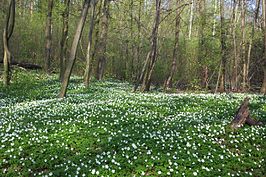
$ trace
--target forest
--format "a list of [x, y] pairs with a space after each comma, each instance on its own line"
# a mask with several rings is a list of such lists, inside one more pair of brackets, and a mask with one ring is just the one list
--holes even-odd
[[266, 0], [0, 0], [0, 147], [0, 176], [264, 176], [266, 172], [266, 50]]

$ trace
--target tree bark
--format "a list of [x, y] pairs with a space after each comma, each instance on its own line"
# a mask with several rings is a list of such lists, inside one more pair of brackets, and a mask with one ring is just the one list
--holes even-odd
[[263, 15], [264, 19], [263, 17], [264, 33], [264, 57], [263, 55], [264, 59], [262, 64], [264, 75], [263, 83], [261, 89], [261, 93], [266, 94], [266, 0], [263, 0]]
[[46, 73], [50, 74], [51, 70], [51, 66], [52, 50], [52, 16], [53, 4], [53, 0], [49, 0], [48, 3], [48, 9], [47, 14], [46, 25], [45, 34], [46, 38], [45, 55], [44, 68], [46, 72]]
[[195, 4], [194, 0], [192, 0], [190, 11], [189, 27], [189, 39], [191, 39], [192, 31], [193, 22], [194, 8], [194, 2]]
[[[214, 0], [214, 18], [213, 22], [212, 35], [215, 36], [216, 32], [216, 20], [217, 10], [218, 2], [220, 1], [216, 0], [218, 1]], [[223, 1], [222, 3], [224, 3]]]
[[249, 125], [261, 125], [264, 123], [255, 120], [251, 118], [249, 111], [249, 99], [250, 98], [246, 97], [243, 102], [240, 106], [234, 118], [230, 124], [230, 127], [235, 130], [243, 126], [245, 123]]
[[89, 40], [87, 49], [86, 60], [86, 67], [84, 75], [84, 83], [87, 88], [89, 86], [90, 78], [90, 74], [92, 65], [91, 56], [91, 50], [93, 34], [95, 21], [95, 14], [97, 1], [95, 0], [93, 0], [93, 7], [90, 21], [89, 38], [88, 36]]
[[234, 0], [234, 4], [233, 21], [232, 19], [233, 25], [233, 30], [232, 28], [233, 36], [234, 60], [232, 75], [232, 82], [231, 80], [232, 85], [231, 89], [234, 91], [237, 91], [239, 88], [238, 72], [239, 64], [239, 55], [237, 41], [236, 29], [237, 27], [237, 19], [238, 19], [237, 15], [238, 9], [238, 5], [237, 0]]
[[234, 118], [231, 123], [231, 125], [230, 125], [232, 129], [236, 129], [241, 127], [245, 124], [246, 120], [249, 115], [249, 110], [248, 106], [249, 102], [249, 98], [247, 98], [249, 97], [245, 98], [243, 102], [239, 108]]
[[226, 71], [225, 73], [226, 67], [226, 42], [225, 44], [226, 38], [225, 40], [226, 36], [224, 19], [224, 2], [225, 1], [221, 0], [220, 5], [220, 10], [221, 16], [220, 14], [221, 22], [221, 71], [220, 86], [219, 90], [220, 92], [224, 92], [225, 90], [225, 83]]
[[255, 32], [256, 22], [258, 17], [260, 6], [260, 0], [257, 0], [256, 5], [256, 9], [254, 15], [252, 30], [250, 35], [249, 44], [248, 51], [247, 60], [246, 71], [247, 71], [246, 75], [247, 79], [246, 82], [247, 80], [246, 86], [247, 84], [247, 89], [250, 89], [250, 86], [249, 71], [251, 59], [251, 54], [253, 45], [254, 35], [255, 37]]
[[68, 36], [69, 28], [69, 13], [70, 1], [72, 0], [64, 0], [64, 4], [65, 8], [62, 16], [63, 18], [63, 22], [62, 35], [60, 43], [60, 71], [59, 78], [61, 82], [63, 81], [63, 77], [65, 70], [66, 61], [67, 47]]
[[6, 22], [5, 27], [3, 33], [3, 37], [4, 55], [3, 61], [4, 65], [4, 74], [3, 72], [4, 85], [7, 86], [10, 84], [11, 76], [11, 71], [10, 67], [11, 63], [11, 57], [12, 55], [9, 48], [9, 41], [13, 33], [15, 22], [15, 0], [10, 0], [9, 4], [9, 8], [7, 12]]
[[206, 67], [204, 63], [204, 59], [206, 56], [205, 51], [205, 47], [204, 32], [206, 24], [206, 13], [205, 15], [206, 1], [204, 0], [200, 0], [199, 3], [198, 11], [199, 17], [198, 37], [199, 38], [198, 51], [198, 56], [197, 60], [199, 65], [198, 73], [199, 79], [200, 84], [202, 88], [206, 88], [207, 83], [206, 82], [206, 76], [203, 74], [205, 73], [204, 71]]
[[108, 0], [104, 0], [103, 10], [102, 12], [103, 14], [101, 24], [100, 26], [102, 27], [101, 29], [99, 42], [98, 49], [98, 57], [97, 72], [96, 79], [98, 80], [102, 80], [103, 78], [105, 68], [107, 57], [107, 39], [108, 35], [109, 17], [109, 7], [110, 1]]
[[243, 71], [242, 84], [242, 88], [245, 92], [247, 88], [247, 67], [246, 50], [246, 28], [246, 2], [247, 4], [246, 0], [242, 0], [241, 5], [241, 31], [242, 35], [241, 50], [241, 57], [243, 64]]
[[[179, 40], [180, 24], [180, 13], [178, 9], [179, 8], [177, 8], [176, 13], [175, 35], [175, 39], [173, 53], [173, 58], [171, 67], [170, 72], [165, 82], [164, 89], [164, 90], [168, 89], [172, 87], [172, 82], [175, 72], [176, 74], [177, 66], [177, 60], [179, 53]], [[178, 7], [179, 7], [179, 0], [176, 0], [176, 7]]]
[[64, 75], [63, 81], [61, 85], [61, 89], [59, 95], [60, 98], [62, 98], [66, 96], [67, 87], [69, 83], [70, 76], [73, 68], [74, 62], [75, 62], [77, 49], [80, 38], [83, 31], [84, 25], [87, 17], [88, 11], [90, 4], [90, 0], [84, 0], [84, 4], [83, 7], [82, 12], [79, 23], [78, 23], [77, 27], [73, 41], [68, 61]]
[[156, 13], [155, 18], [154, 25], [151, 38], [151, 49], [147, 58], [147, 63], [146, 67], [144, 64], [145, 69], [144, 67], [145, 72], [142, 83], [141, 90], [142, 92], [150, 90], [151, 78], [155, 65], [155, 64], [157, 57], [157, 43], [158, 33], [160, 21], [161, 4], [161, 0], [156, 0]]

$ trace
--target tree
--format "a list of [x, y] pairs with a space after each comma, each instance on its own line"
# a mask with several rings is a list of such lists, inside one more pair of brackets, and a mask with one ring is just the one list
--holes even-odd
[[157, 57], [157, 43], [158, 33], [160, 22], [161, 3], [161, 0], [156, 0], [156, 10], [155, 15], [154, 24], [151, 37], [151, 46], [150, 50], [147, 55], [146, 60], [144, 65], [140, 76], [139, 81], [136, 85], [134, 89], [135, 90], [137, 89], [138, 85], [138, 84], [142, 82], [141, 88], [140, 89], [142, 92], [151, 90], [150, 89], [151, 81], [151, 76], [153, 72], [155, 64]]
[[194, 2], [195, 4], [194, 0], [192, 0], [190, 11], [189, 26], [189, 39], [191, 39], [192, 31], [193, 22], [194, 8]]
[[64, 4], [65, 8], [62, 16], [63, 18], [63, 22], [62, 35], [60, 43], [60, 72], [59, 77], [61, 82], [63, 79], [63, 77], [65, 69], [66, 60], [67, 46], [68, 35], [69, 29], [68, 31], [69, 25], [69, 11], [70, 1], [72, 0], [64, 0]]
[[261, 93], [266, 94], [266, 0], [263, 0], [263, 16], [264, 32], [264, 54], [262, 63], [263, 73], [264, 71], [263, 83], [261, 89]]
[[[177, 7], [176, 13], [175, 26], [175, 37], [173, 53], [173, 58], [171, 66], [170, 72], [165, 82], [164, 89], [167, 89], [172, 87], [172, 83], [173, 77], [176, 72], [177, 68], [177, 62], [179, 46], [179, 42], [180, 22], [180, 12]], [[176, 0], [176, 4], [178, 8], [180, 1], [180, 0]]]
[[260, 7], [261, 0], [260, 2], [260, 0], [256, 0], [256, 6], [254, 14], [253, 24], [252, 26], [252, 30], [250, 34], [249, 44], [248, 51], [247, 60], [247, 64], [245, 70], [247, 71], [246, 76], [247, 77], [246, 80], [247, 83], [246, 84], [248, 89], [250, 89], [250, 84], [249, 73], [251, 61], [251, 55], [253, 46], [253, 42], [255, 35], [256, 22], [258, 18]]
[[239, 53], [237, 41], [237, 22], [238, 18], [237, 14], [238, 10], [238, 1], [236, 0], [234, 0], [233, 5], [234, 3], [233, 7], [232, 24], [232, 29], [233, 47], [234, 59], [232, 71], [232, 77], [231, 81], [232, 85], [231, 88], [233, 91], [237, 91], [239, 88], [239, 77], [238, 79], [239, 71], [239, 62], [240, 58]]
[[225, 90], [225, 83], [226, 71], [225, 73], [226, 69], [226, 44], [225, 40], [226, 36], [225, 28], [224, 17], [224, 2], [225, 1], [221, 0], [220, 5], [220, 10], [221, 16], [220, 14], [221, 24], [221, 72], [220, 83], [220, 87], [219, 91], [222, 92], [226, 91]]
[[96, 78], [98, 80], [102, 80], [103, 78], [105, 68], [106, 64], [107, 56], [107, 39], [108, 35], [109, 17], [109, 8], [110, 0], [104, 0], [103, 5], [102, 13], [101, 26], [100, 36], [98, 48], [98, 60]]
[[11, 60], [12, 54], [9, 48], [9, 42], [11, 37], [13, 33], [15, 22], [15, 0], [10, 0], [9, 4], [9, 8], [7, 12], [6, 22], [3, 34], [3, 38], [4, 54], [3, 62], [4, 64], [4, 85], [7, 86], [10, 84], [11, 76], [11, 68], [10, 70]]
[[88, 43], [86, 59], [86, 66], [84, 76], [84, 83], [86, 87], [88, 87], [90, 80], [91, 73], [92, 69], [91, 52], [92, 40], [94, 28], [95, 20], [95, 14], [97, 2], [96, 0], [93, 0], [93, 5], [91, 18], [90, 20], [90, 24], [89, 35], [88, 39], [89, 39]]
[[49, 0], [48, 3], [47, 17], [46, 22], [46, 26], [45, 33], [46, 39], [45, 54], [46, 58], [45, 56], [44, 68], [46, 72], [46, 73], [50, 73], [51, 67], [52, 50], [52, 16], [53, 4], [53, 0]]
[[204, 59], [206, 56], [205, 51], [205, 44], [206, 42], [204, 38], [205, 38], [204, 31], [205, 31], [206, 21], [206, 1], [204, 0], [200, 0], [198, 6], [199, 4], [198, 10], [199, 20], [198, 35], [199, 41], [197, 63], [198, 61], [199, 66], [198, 70], [199, 70], [198, 74], [202, 89], [203, 87], [204, 89], [207, 85], [208, 75], [208, 68], [204, 63]]
[[75, 35], [73, 40], [69, 56], [69, 58], [67, 62], [65, 71], [63, 79], [61, 86], [61, 91], [60, 89], [59, 97], [61, 98], [65, 97], [67, 89], [67, 88], [73, 67], [74, 63], [75, 63], [76, 55], [78, 44], [80, 40], [81, 35], [83, 31], [84, 25], [86, 21], [87, 16], [89, 7], [90, 5], [91, 0], [84, 0], [83, 8], [82, 11], [80, 19], [76, 29]]

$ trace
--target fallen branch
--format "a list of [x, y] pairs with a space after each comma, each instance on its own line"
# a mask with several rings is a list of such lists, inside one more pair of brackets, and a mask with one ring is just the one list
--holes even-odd
[[[13, 61], [12, 60], [11, 65], [21, 67], [27, 69], [35, 70], [42, 69], [42, 67], [40, 65], [28, 63], [25, 63]], [[0, 63], [3, 63], [3, 61], [0, 61]]]

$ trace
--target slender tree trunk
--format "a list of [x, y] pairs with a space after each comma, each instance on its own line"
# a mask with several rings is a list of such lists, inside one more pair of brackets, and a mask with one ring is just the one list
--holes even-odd
[[[135, 57], [136, 62], [136, 66], [134, 72], [135, 72], [135, 76], [134, 81], [135, 81], [135, 85], [133, 89], [133, 91], [136, 91], [137, 88], [140, 83], [139, 82], [139, 78], [138, 78], [140, 74], [140, 73], [138, 69], [140, 66], [140, 51], [141, 43], [140, 45], [141, 41], [141, 24], [139, 23], [137, 23], [137, 45]], [[142, 6], [142, 1], [139, 1], [138, 14], [138, 22], [142, 21], [141, 20], [141, 12], [142, 8], [143, 4]]]
[[[199, 66], [198, 72], [200, 84], [202, 88], [206, 88], [208, 78], [205, 75], [206, 72], [205, 71], [207, 66], [205, 66], [204, 62], [205, 56], [206, 58], [205, 49], [205, 45], [204, 32], [206, 24], [206, 13], [205, 15], [206, 1], [204, 0], [200, 0], [199, 3], [198, 11], [199, 17], [199, 21], [198, 36], [199, 40], [198, 55], [198, 61], [197, 59]], [[208, 68], [207, 69], [208, 71]]]
[[32, 18], [34, 9], [35, 1], [35, 0], [31, 0], [33, 1], [30, 1], [30, 15]]
[[89, 86], [90, 78], [91, 64], [92, 64], [91, 57], [91, 50], [93, 34], [95, 21], [95, 14], [97, 1], [95, 0], [93, 0], [93, 7], [90, 21], [89, 38], [88, 36], [89, 40], [87, 49], [86, 62], [86, 67], [84, 75], [84, 83], [87, 88]]
[[264, 57], [262, 65], [263, 69], [264, 75], [263, 83], [261, 89], [261, 93], [266, 94], [266, 0], [263, 0], [263, 15], [264, 19], [263, 17], [264, 33]]
[[73, 41], [71, 48], [69, 58], [66, 67], [62, 84], [61, 83], [61, 88], [59, 96], [61, 98], [65, 97], [70, 77], [73, 67], [76, 58], [76, 54], [79, 41], [83, 31], [84, 25], [86, 21], [87, 16], [89, 7], [90, 5], [90, 0], [84, 0], [84, 3], [81, 15], [80, 20], [77, 26], [77, 27]]
[[193, 22], [194, 8], [194, 2], [195, 4], [194, 0], [192, 0], [190, 11], [189, 27], [189, 39], [191, 39], [192, 31]]
[[52, 50], [52, 16], [53, 4], [53, 0], [49, 0], [48, 3], [48, 9], [47, 14], [46, 25], [45, 34], [46, 38], [45, 55], [44, 68], [47, 74], [48, 72], [48, 75], [51, 71], [51, 66]]
[[216, 32], [216, 22], [217, 8], [218, 5], [217, 5], [219, 1], [217, 0], [218, 1], [214, 0], [214, 15], [213, 26], [212, 35], [215, 36]]
[[[175, 34], [175, 43], [173, 51], [173, 57], [172, 64], [169, 75], [168, 76], [165, 82], [164, 90], [172, 87], [172, 82], [175, 72], [176, 74], [177, 66], [177, 60], [179, 53], [179, 42], [180, 22], [180, 13], [178, 9], [176, 11]], [[179, 7], [180, 0], [176, 0], [176, 6]]]
[[224, 2], [225, 1], [221, 0], [220, 5], [220, 10], [221, 16], [220, 14], [221, 22], [221, 72], [220, 87], [219, 91], [222, 92], [226, 91], [225, 90], [225, 83], [226, 71], [225, 73], [226, 67], [226, 54], [225, 56], [226, 49], [226, 45], [225, 41], [226, 36], [224, 19]]
[[241, 57], [243, 64], [243, 70], [242, 85], [242, 89], [245, 90], [247, 89], [247, 69], [246, 71], [247, 67], [246, 50], [246, 28], [245, 30], [246, 26], [246, 0], [242, 0], [241, 5], [241, 31], [242, 35], [241, 50]]
[[72, 0], [64, 0], [65, 10], [64, 8], [63, 17], [63, 22], [62, 35], [60, 43], [60, 73], [59, 78], [62, 83], [63, 80], [63, 76], [65, 71], [66, 57], [67, 51], [67, 47], [69, 23], [69, 11], [70, 1]]
[[4, 65], [4, 71], [3, 75], [4, 85], [7, 86], [10, 84], [11, 76], [11, 71], [10, 67], [11, 63], [11, 59], [12, 55], [9, 48], [9, 41], [13, 33], [15, 22], [15, 0], [10, 0], [9, 4], [9, 8], [7, 12], [6, 22], [5, 27], [3, 33], [3, 37], [4, 55], [3, 61]]
[[237, 24], [238, 14], [237, 16], [238, 8], [238, 4], [237, 0], [234, 0], [234, 5], [233, 22], [233, 38], [234, 62], [233, 66], [232, 79], [231, 84], [232, 82], [232, 88], [230, 88], [234, 91], [237, 91], [239, 88], [239, 83], [238, 76], [239, 72], [238, 72], [240, 56], [239, 55], [237, 41], [236, 28], [237, 30]]
[[107, 38], [108, 34], [109, 18], [109, 5], [110, 1], [108, 0], [104, 0], [103, 11], [101, 25], [101, 29], [98, 52], [99, 52], [98, 60], [97, 71], [96, 79], [98, 80], [102, 80], [103, 78], [105, 68], [107, 57], [106, 51], [107, 49]]
[[151, 75], [152, 75], [157, 57], [157, 43], [158, 33], [160, 21], [161, 4], [161, 0], [156, 0], [156, 13], [154, 25], [152, 34], [151, 49], [150, 53], [147, 58], [147, 63], [144, 76], [143, 79], [141, 89], [142, 92], [151, 90], [150, 89], [151, 79]]
[[256, 10], [254, 14], [253, 24], [252, 29], [250, 36], [248, 51], [247, 62], [246, 70], [247, 72], [247, 87], [249, 90], [250, 86], [249, 71], [251, 59], [251, 55], [253, 44], [254, 37], [255, 33], [256, 22], [258, 17], [260, 6], [260, 0], [257, 0], [256, 5]]

